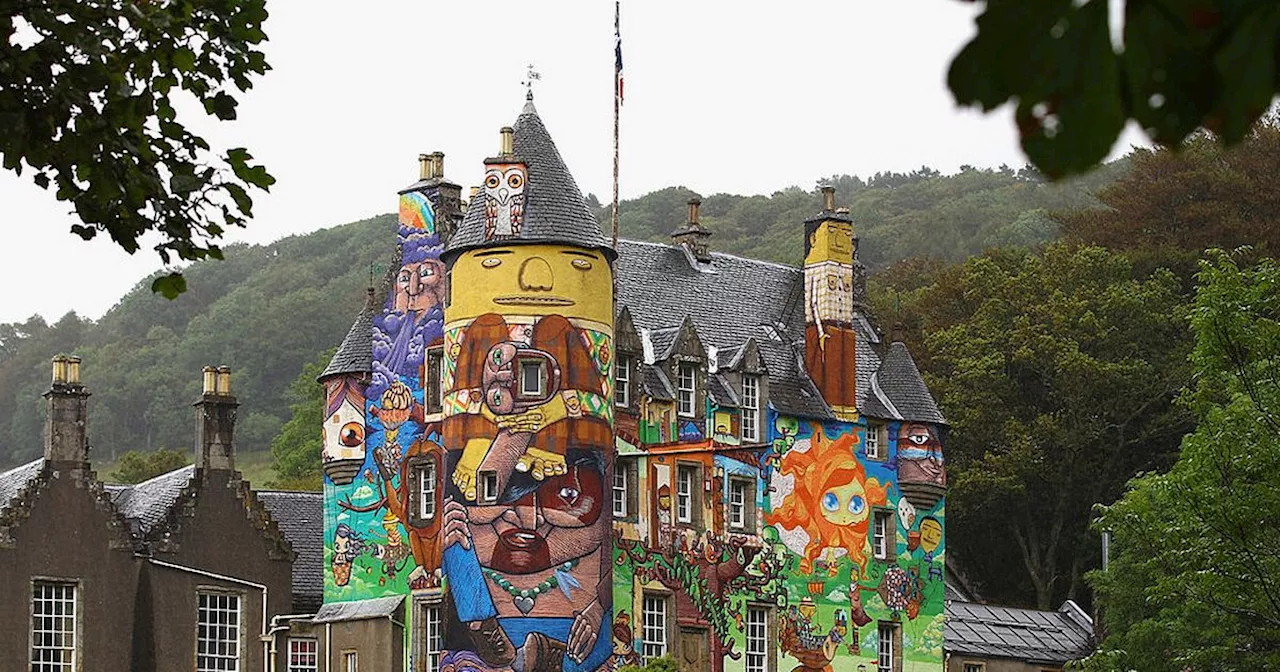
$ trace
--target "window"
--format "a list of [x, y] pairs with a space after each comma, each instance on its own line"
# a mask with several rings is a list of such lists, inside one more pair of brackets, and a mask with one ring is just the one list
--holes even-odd
[[976, 663], [966, 662], [963, 666], [963, 672], [985, 672], [985, 663]]
[[627, 355], [618, 355], [615, 361], [614, 375], [615, 377], [614, 400], [616, 405], [620, 407], [628, 407], [630, 403], [629, 385], [630, 381], [631, 357]]
[[318, 640], [308, 638], [290, 638], [288, 653], [288, 672], [318, 672]]
[[900, 659], [898, 636], [900, 632], [895, 622], [879, 622], [878, 627], [877, 672], [895, 672], [898, 668], [897, 664]]
[[484, 471], [480, 473], [480, 499], [482, 503], [491, 504], [496, 503], [498, 499], [498, 480], [497, 473], [493, 471]]
[[742, 377], [742, 441], [756, 442], [760, 440], [759, 431], [760, 380], [758, 376], [748, 375]]
[[876, 510], [873, 515], [873, 554], [876, 560], [893, 561], [896, 548], [896, 541], [894, 537], [894, 529], [893, 512], [886, 510]]
[[678, 367], [678, 412], [679, 416], [691, 417], [695, 415], [695, 390], [696, 372], [695, 365], [691, 363], [680, 363]]
[[880, 434], [881, 428], [879, 424], [868, 423], [865, 432], [865, 453], [868, 460], [883, 460], [884, 458], [881, 452], [881, 447]]
[[696, 497], [697, 490], [701, 480], [698, 474], [698, 467], [689, 465], [678, 465], [677, 470], [677, 523], [690, 524], [694, 522], [699, 504]]
[[419, 506], [419, 516], [426, 521], [434, 518], [436, 506], [436, 473], [434, 461], [429, 459], [418, 466]]
[[664, 596], [649, 594], [645, 594], [643, 599], [642, 630], [642, 652], [646, 663], [667, 654], [668, 645], [667, 638], [667, 601]]
[[428, 350], [425, 365], [425, 386], [424, 390], [426, 413], [438, 413], [442, 411], [442, 390], [443, 352], [442, 348], [432, 348]]
[[525, 360], [520, 362], [520, 396], [524, 398], [538, 398], [544, 395], [545, 368], [541, 360]]
[[240, 595], [225, 593], [199, 592], [198, 597], [197, 642], [196, 671], [203, 672], [239, 671], [240, 655]]
[[31, 661], [30, 669], [34, 672], [71, 672], [76, 669], [77, 637], [77, 587], [75, 583], [37, 581], [32, 584], [31, 629]]
[[356, 651], [345, 651], [343, 654], [343, 672], [358, 672], [358, 655]]
[[762, 607], [748, 606], [746, 616], [746, 672], [766, 672], [768, 655], [768, 610]]
[[729, 521], [730, 527], [742, 530], [750, 527], [754, 529], [754, 483], [747, 479], [736, 477], [729, 477]]
[[615, 464], [612, 488], [612, 508], [614, 518], [625, 518], [628, 514], [628, 501], [629, 497], [628, 478], [629, 474], [623, 463], [619, 460]]
[[411, 635], [411, 644], [412, 672], [437, 672], [442, 654], [442, 610], [439, 594], [432, 595], [414, 595], [413, 600], [413, 629]]

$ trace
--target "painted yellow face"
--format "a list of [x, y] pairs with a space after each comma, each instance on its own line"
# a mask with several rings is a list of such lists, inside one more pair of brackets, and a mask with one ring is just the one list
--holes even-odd
[[612, 272], [607, 259], [598, 251], [562, 245], [537, 244], [485, 248], [464, 252], [455, 262], [451, 272], [451, 300], [446, 319], [451, 321], [474, 318], [487, 313], [511, 314], [541, 316], [555, 314], [613, 324]]
[[920, 523], [921, 544], [925, 551], [931, 553], [941, 544], [943, 536], [943, 531], [941, 523], [932, 517], [927, 517]]
[[865, 491], [862, 485], [856, 481], [828, 489], [822, 496], [819, 503], [823, 517], [835, 524], [841, 526], [851, 525], [867, 519], [869, 512], [865, 497]]
[[833, 261], [846, 264], [852, 264], [852, 242], [853, 228], [851, 223], [835, 220], [829, 220], [819, 225], [810, 236], [810, 246], [805, 260], [805, 264], [818, 263], [824, 261]]

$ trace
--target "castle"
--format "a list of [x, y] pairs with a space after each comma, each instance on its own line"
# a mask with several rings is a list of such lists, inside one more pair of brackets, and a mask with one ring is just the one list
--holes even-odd
[[320, 379], [327, 391], [324, 437], [324, 603], [310, 627], [324, 627], [325, 650], [340, 651], [345, 665], [426, 671], [587, 672], [673, 657], [681, 670], [751, 672], [849, 670], [937, 670], [943, 667], [945, 527], [945, 475], [942, 446], [946, 424], [904, 344], [883, 334], [869, 316], [853, 221], [826, 188], [822, 210], [796, 227], [806, 246], [802, 269], [714, 253], [694, 200], [668, 245], [608, 239], [596, 222], [530, 99], [485, 166], [484, 184], [463, 201], [461, 187], [445, 179], [442, 154], [422, 155], [420, 180], [400, 193], [397, 257]]

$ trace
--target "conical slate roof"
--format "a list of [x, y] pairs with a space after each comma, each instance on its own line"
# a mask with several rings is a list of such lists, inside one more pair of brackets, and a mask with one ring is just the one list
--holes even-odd
[[524, 162], [527, 167], [523, 225], [519, 237], [485, 241], [485, 205], [482, 195], [472, 199], [463, 221], [448, 242], [445, 253], [447, 258], [476, 247], [528, 243], [556, 243], [599, 249], [613, 259], [616, 254], [592, 213], [530, 100], [525, 106], [514, 126], [514, 160]]
[[326, 368], [317, 379], [321, 381], [335, 375], [354, 373], [372, 373], [372, 329], [375, 310], [375, 302], [373, 289], [369, 288], [367, 301], [346, 336]]
[[894, 341], [878, 370], [870, 378], [870, 393], [866, 397], [863, 412], [868, 416], [929, 423], [947, 424], [928, 390], [910, 353], [902, 342]]

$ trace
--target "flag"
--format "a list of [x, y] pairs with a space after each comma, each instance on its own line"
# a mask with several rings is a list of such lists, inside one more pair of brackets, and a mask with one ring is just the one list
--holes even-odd
[[615, 0], [615, 65], [616, 95], [620, 104], [624, 99], [624, 85], [623, 72], [622, 45], [620, 33], [620, 0]]

